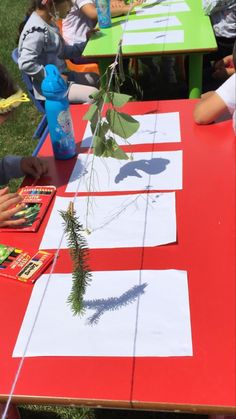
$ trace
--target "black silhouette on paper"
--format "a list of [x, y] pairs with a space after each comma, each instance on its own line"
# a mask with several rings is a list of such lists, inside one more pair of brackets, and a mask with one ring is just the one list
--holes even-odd
[[111, 297], [106, 299], [84, 300], [84, 309], [92, 309], [96, 311], [92, 316], [87, 319], [87, 323], [91, 325], [97, 324], [103, 314], [107, 311], [113, 311], [121, 309], [123, 307], [133, 303], [139, 296], [145, 293], [144, 289], [145, 289], [148, 283], [143, 284], [134, 286], [127, 291], [123, 293], [120, 297]]
[[143, 178], [139, 171], [144, 172], [150, 175], [155, 175], [160, 173], [166, 170], [166, 166], [170, 163], [170, 160], [162, 158], [153, 158], [149, 160], [145, 159], [137, 161], [132, 161], [125, 164], [121, 167], [118, 174], [115, 178], [115, 183], [118, 183], [129, 176], [134, 176], [139, 178]]

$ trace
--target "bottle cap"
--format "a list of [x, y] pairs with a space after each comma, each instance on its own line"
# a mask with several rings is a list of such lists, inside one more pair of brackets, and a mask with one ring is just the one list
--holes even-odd
[[59, 71], [55, 65], [49, 64], [45, 66], [46, 76], [43, 81], [41, 85], [42, 92], [45, 97], [48, 98], [52, 98], [59, 99], [65, 97], [67, 93], [68, 87], [66, 82], [61, 76]]

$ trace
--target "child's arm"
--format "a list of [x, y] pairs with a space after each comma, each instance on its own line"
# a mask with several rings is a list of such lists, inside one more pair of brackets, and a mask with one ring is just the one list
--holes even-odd
[[47, 162], [43, 160], [36, 157], [27, 157], [11, 156], [7, 156], [0, 160], [0, 184], [3, 185], [8, 183], [11, 178], [18, 178], [23, 176], [28, 175], [38, 178], [43, 175], [47, 173], [48, 167]]
[[45, 45], [45, 37], [44, 32], [41, 28], [37, 28], [34, 32], [30, 32], [26, 34], [23, 41], [19, 43], [19, 56], [18, 63], [19, 69], [27, 74], [36, 78], [41, 82], [45, 76], [45, 72], [43, 64], [39, 64], [39, 57]]
[[129, 3], [131, 4], [125, 4], [125, 2], [121, 0], [111, 0], [110, 5], [111, 11], [111, 15], [114, 17], [118, 16], [125, 15], [129, 12], [133, 10], [136, 6], [141, 5], [143, 2], [143, 0], [139, 0], [132, 2]]
[[202, 96], [201, 100], [199, 101], [194, 110], [194, 119], [197, 124], [209, 124], [216, 120], [218, 117], [225, 113], [227, 113], [228, 109], [225, 103], [216, 92], [212, 91], [213, 92], [208, 92]]
[[70, 60], [75, 61], [81, 56], [84, 49], [86, 45], [86, 42], [82, 42], [78, 43], [74, 43], [73, 45], [64, 44], [63, 54], [63, 58], [65, 59], [69, 59]]
[[10, 179], [13, 178], [18, 178], [24, 175], [22, 171], [20, 165], [22, 157], [15, 156], [9, 155], [0, 160], [0, 185], [2, 185], [7, 184]]
[[83, 14], [89, 18], [94, 21], [94, 25], [96, 24], [97, 18], [97, 12], [96, 7], [94, 3], [88, 3], [86, 4], [80, 8], [80, 10]]
[[28, 175], [34, 177], [35, 179], [39, 179], [43, 175], [47, 174], [48, 170], [48, 165], [46, 161], [37, 157], [29, 156], [31, 157], [25, 157], [21, 158], [21, 162], [20, 163], [21, 169], [24, 175]]
[[[126, 14], [136, 6], [142, 4], [143, 0], [138, 0], [134, 2], [129, 4], [124, 4], [126, 3], [122, 0], [111, 0], [110, 4], [111, 16], [114, 17]], [[93, 22], [96, 23], [97, 19], [97, 12], [95, 4], [89, 3], [80, 8], [80, 9], [86, 16], [95, 21]]]

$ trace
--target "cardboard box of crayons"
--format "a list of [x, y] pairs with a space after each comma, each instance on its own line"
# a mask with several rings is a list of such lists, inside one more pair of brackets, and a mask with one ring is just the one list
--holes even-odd
[[0, 275], [23, 282], [33, 284], [41, 274], [46, 268], [52, 260], [54, 255], [45, 251], [39, 250], [35, 253], [29, 252], [24, 250], [2, 244], [0, 244]]
[[22, 225], [13, 227], [4, 227], [0, 229], [0, 231], [24, 231], [33, 232], [37, 231], [48, 208], [56, 191], [56, 186], [40, 186], [27, 186], [20, 188], [18, 192], [23, 198], [23, 202], [26, 205], [24, 209], [16, 213], [12, 218], [16, 220], [24, 217], [26, 221]]

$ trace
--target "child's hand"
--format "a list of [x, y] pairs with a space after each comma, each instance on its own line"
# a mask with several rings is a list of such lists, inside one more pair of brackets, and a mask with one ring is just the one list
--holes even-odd
[[201, 96], [201, 99], [206, 99], [211, 96], [216, 92], [214, 91], [209, 91], [205, 93], [204, 92]]
[[215, 68], [217, 69], [223, 67], [221, 66], [228, 68], [228, 67], [232, 67], [232, 68], [234, 67], [233, 62], [233, 56], [232, 54], [227, 56], [226, 56], [221, 60], [217, 61], [215, 64]]
[[233, 63], [233, 56], [231, 55], [229, 55], [220, 60], [215, 63], [215, 72], [213, 73], [213, 77], [217, 79], [225, 80], [233, 74], [234, 74], [235, 70]]
[[29, 175], [35, 178], [35, 179], [39, 179], [40, 177], [48, 172], [48, 166], [47, 162], [36, 157], [23, 157], [21, 161], [21, 169], [25, 175]]
[[133, 2], [134, 7], [137, 6], [139, 6], [143, 4], [144, 2], [144, 0], [138, 0]]
[[86, 34], [87, 41], [88, 40], [89, 40], [90, 37], [95, 33], [100, 31], [100, 29], [98, 28], [94, 28], [89, 30], [88, 30]]
[[139, 6], [143, 4], [145, 2], [142, 0], [136, 0], [138, 1], [131, 2], [130, 5], [130, 9], [132, 10], [137, 6]]
[[25, 222], [25, 218], [14, 220], [11, 219], [13, 215], [22, 210], [25, 206], [26, 205], [21, 203], [22, 199], [22, 197], [16, 193], [9, 193], [9, 191], [8, 187], [5, 188], [0, 190], [0, 227], [12, 227], [20, 225], [24, 223]]
[[113, 13], [114, 11], [115, 15], [120, 12], [122, 15], [127, 8], [127, 13], [129, 9], [129, 5], [126, 5], [124, 1], [122, 0], [111, 0], [110, 5], [111, 13], [113, 17]]

